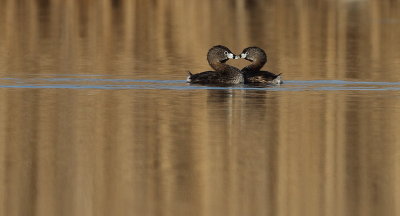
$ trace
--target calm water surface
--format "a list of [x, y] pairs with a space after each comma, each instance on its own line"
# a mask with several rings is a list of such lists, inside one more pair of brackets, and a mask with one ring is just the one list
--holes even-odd
[[[3, 0], [0, 6], [0, 216], [49, 215], [238, 215], [320, 216], [325, 215], [400, 215], [400, 22], [400, 1], [266, 1], [124, 1], [23, 1]], [[238, 54], [247, 46], [258, 45], [267, 51], [269, 61], [265, 69], [283, 74], [284, 85], [274, 87], [241, 85], [232, 87], [200, 86], [185, 83], [187, 69], [195, 73], [210, 69], [204, 57], [209, 47], [222, 43]], [[238, 67], [246, 66], [244, 59], [227, 62]]]

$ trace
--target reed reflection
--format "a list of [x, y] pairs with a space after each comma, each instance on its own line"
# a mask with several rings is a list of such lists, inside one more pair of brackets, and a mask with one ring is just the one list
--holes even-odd
[[[181, 90], [147, 89], [111, 90], [79, 89], [21, 89], [2, 86], [0, 93], [0, 215], [265, 215], [399, 215], [400, 198], [399, 141], [400, 95], [395, 91], [283, 91], [224, 89], [197, 89]], [[268, 70], [283, 74], [285, 80], [308, 80], [325, 79], [398, 82], [400, 52], [399, 1], [309, 1], [305, 2], [275, 1], [100, 1], [7, 1], [0, 1], [0, 77], [25, 79], [39, 75], [108, 75], [123, 76], [133, 80], [184, 80], [188, 69], [195, 71], [210, 70], [204, 56], [212, 45], [223, 43], [236, 53], [254, 44], [265, 49], [269, 57]], [[241, 68], [248, 62], [231, 62]]]

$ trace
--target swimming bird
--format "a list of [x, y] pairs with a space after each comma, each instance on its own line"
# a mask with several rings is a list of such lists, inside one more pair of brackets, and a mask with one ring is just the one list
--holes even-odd
[[212, 47], [208, 52], [207, 56], [207, 60], [209, 64], [215, 71], [207, 71], [195, 74], [192, 74], [189, 70], [188, 72], [189, 76], [187, 78], [187, 82], [191, 83], [202, 84], [225, 84], [230, 85], [239, 84], [244, 82], [243, 74], [239, 69], [233, 66], [226, 64], [229, 59], [237, 59], [241, 57], [234, 55], [227, 47], [221, 45], [217, 45]]
[[241, 70], [243, 74], [245, 83], [262, 83], [269, 84], [278, 85], [283, 83], [281, 79], [281, 74], [275, 74], [271, 72], [267, 71], [261, 71], [260, 69], [266, 64], [267, 60], [267, 56], [264, 50], [258, 47], [249, 47], [244, 49], [240, 55], [240, 57], [247, 60], [251, 62], [251, 64], [245, 67]]

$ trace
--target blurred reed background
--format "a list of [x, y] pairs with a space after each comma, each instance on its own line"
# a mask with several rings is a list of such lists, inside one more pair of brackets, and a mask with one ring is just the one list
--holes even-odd
[[[187, 90], [139, 89], [124, 90], [20, 88], [1, 87], [0, 95], [0, 216], [29, 215], [301, 215], [309, 216], [332, 215], [400, 215], [400, 163], [400, 94], [396, 91], [268, 91], [224, 89]], [[28, 1], [0, 0], [0, 77], [5, 78], [66, 75], [98, 75], [133, 79], [184, 80], [186, 70], [198, 72], [210, 69], [204, 57], [208, 49], [214, 44], [224, 44], [237, 54], [247, 46], [255, 45], [265, 49], [269, 57], [268, 70], [284, 74], [284, 80], [333, 80], [398, 82], [400, 78], [400, 2], [371, 0], [334, 1], [328, 0], [310, 1], [272, 0], [187, 1], [181, 0], [91, 1], [38, 0]], [[242, 66], [247, 63], [241, 60], [231, 64]]]
[[[209, 47], [216, 44], [224, 44], [237, 53], [247, 46], [256, 45], [264, 48], [269, 56], [269, 69], [282, 71], [288, 79], [356, 79], [380, 81], [399, 79], [398, 67], [400, 43], [397, 43], [399, 34], [398, 22], [399, 1], [359, 1], [260, 1], [254, 0], [206, 1], [139, 1], [64, 1], [60, 0], [12, 1], [3, 0], [0, 4], [1, 35], [0, 62], [1, 74], [51, 73], [117, 74], [130, 74], [140, 77], [157, 77], [161, 76], [165, 79], [181, 79], [185, 70], [207, 70], [208, 66], [205, 60], [205, 55]], [[160, 70], [166, 67], [173, 70]]]

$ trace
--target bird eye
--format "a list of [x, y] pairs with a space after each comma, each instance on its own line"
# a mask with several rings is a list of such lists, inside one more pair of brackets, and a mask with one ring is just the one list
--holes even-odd
[[249, 52], [244, 53], [247, 55], [249, 55]]
[[226, 51], [223, 52], [225, 53], [223, 54], [228, 55], [228, 52]]

